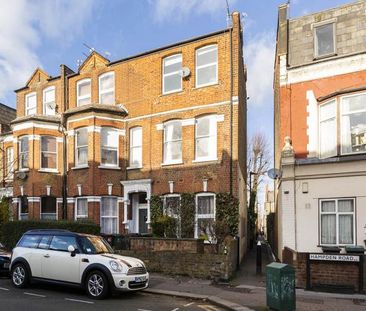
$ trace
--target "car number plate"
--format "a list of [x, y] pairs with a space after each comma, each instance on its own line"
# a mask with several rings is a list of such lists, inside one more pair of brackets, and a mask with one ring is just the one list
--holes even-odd
[[135, 282], [142, 282], [146, 281], [146, 276], [143, 276], [139, 277], [135, 277]]
[[10, 263], [9, 265], [9, 263], [4, 263], [3, 267], [4, 265], [4, 268], [9, 268]]

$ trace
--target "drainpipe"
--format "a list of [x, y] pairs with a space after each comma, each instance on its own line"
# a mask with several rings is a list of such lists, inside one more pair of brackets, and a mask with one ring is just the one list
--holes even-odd
[[233, 104], [232, 100], [233, 94], [233, 49], [232, 44], [233, 26], [233, 17], [231, 14], [232, 21], [232, 25], [230, 28], [230, 193], [232, 196], [233, 190]]
[[[61, 120], [61, 132], [63, 136], [63, 161], [62, 159], [63, 164], [62, 187], [62, 208], [63, 212], [62, 215], [63, 219], [67, 219], [67, 132], [66, 134], [67, 124], [66, 119], [63, 110]], [[63, 89], [64, 93], [64, 104], [65, 112], [68, 108], [68, 79], [65, 73], [65, 68], [61, 64], [64, 85]]]

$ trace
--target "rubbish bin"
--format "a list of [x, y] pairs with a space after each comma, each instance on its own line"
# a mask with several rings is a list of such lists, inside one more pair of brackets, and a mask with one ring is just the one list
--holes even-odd
[[296, 310], [296, 303], [295, 280], [295, 273], [294, 268], [286, 264], [278, 263], [274, 262], [266, 266], [266, 290], [267, 306], [273, 310], [284, 311], [289, 311]]
[[347, 246], [345, 247], [346, 253], [357, 254], [364, 254], [365, 250], [366, 249], [362, 246], [358, 245], [354, 246]]

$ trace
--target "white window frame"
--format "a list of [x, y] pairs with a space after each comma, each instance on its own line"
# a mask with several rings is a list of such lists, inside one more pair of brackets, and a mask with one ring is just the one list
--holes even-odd
[[[319, 202], [319, 245], [324, 246], [339, 246], [356, 245], [356, 238], [357, 240], [356, 231], [356, 201], [354, 197], [353, 198], [346, 197], [344, 198], [340, 198], [320, 199]], [[339, 244], [339, 215], [350, 215], [352, 214], [353, 216], [353, 244]], [[322, 241], [322, 215], [333, 215], [335, 214], [336, 216], [336, 244], [323, 244]], [[342, 201], [343, 200], [352, 200], [353, 202], [353, 212], [338, 212], [338, 201]], [[322, 202], [328, 202], [330, 201], [335, 202], [335, 212], [322, 212]]]
[[[195, 238], [199, 238], [198, 233], [199, 229], [198, 226], [198, 220], [201, 219], [213, 219], [215, 222], [216, 216], [216, 193], [206, 192], [204, 193], [200, 193], [196, 194], [195, 199], [195, 229], [194, 236]], [[201, 197], [213, 197], [214, 213], [212, 214], [202, 214], [198, 215], [198, 198]], [[209, 241], [204, 241], [207, 242], [211, 242]]]
[[[89, 148], [88, 144], [86, 145], [84, 145], [78, 146], [77, 140], [77, 136], [78, 136], [80, 130], [85, 130], [87, 134], [87, 140], [89, 143], [89, 132], [87, 127], [82, 127], [75, 130], [75, 137], [74, 135], [75, 141], [75, 146], [74, 150], [75, 156], [74, 155], [75, 167], [81, 168], [79, 167], [88, 167], [89, 155]], [[87, 147], [87, 162], [88, 163], [82, 164], [79, 163], [78, 154], [78, 149], [81, 148], [85, 148], [83, 147]]]
[[[338, 130], [338, 121], [337, 123], [338, 117], [338, 104], [337, 99], [332, 99], [332, 100], [325, 102], [318, 106], [318, 150], [319, 158], [322, 159], [329, 158], [335, 156], [337, 156], [338, 152], [338, 138], [337, 134]], [[323, 122], [330, 121], [328, 120], [333, 120], [335, 123], [335, 130], [336, 144], [334, 152], [331, 155], [327, 156], [322, 156], [321, 149], [321, 128], [320, 124]], [[326, 120], [321, 120], [320, 117], [320, 108], [326, 105], [332, 104], [332, 102], [335, 106], [335, 116]]]
[[[56, 113], [56, 90], [55, 86], [51, 86], [46, 88], [43, 90], [43, 114], [46, 115], [55, 115]], [[54, 100], [49, 102], [46, 102], [46, 93], [52, 91], [54, 92]], [[53, 113], [46, 113], [47, 111], [47, 105], [49, 104], [53, 104]]]
[[[104, 104], [107, 105], [111, 105], [115, 104], [115, 75], [114, 71], [112, 71], [110, 72], [104, 73], [99, 76], [98, 78], [98, 82], [99, 100], [99, 104], [102, 104], [101, 99], [102, 95], [106, 94], [111, 93], [113, 92], [114, 102], [112, 103]], [[113, 87], [109, 88], [110, 89], [101, 90], [101, 80], [108, 76], [113, 76]]]
[[[117, 168], [119, 167], [119, 136], [118, 129], [111, 127], [102, 127], [101, 129], [100, 138], [101, 154], [100, 163], [100, 167]], [[105, 131], [114, 131], [117, 137], [117, 146], [107, 146], [103, 144], [102, 137], [102, 132]], [[102, 153], [103, 149], [108, 150], [116, 151], [116, 162], [115, 164], [105, 163], [102, 162]]]
[[344, 113], [343, 110], [343, 100], [347, 98], [363, 95], [366, 99], [366, 93], [357, 93], [355, 94], [349, 95], [340, 97], [339, 103], [340, 107], [340, 114], [339, 118], [340, 118], [339, 122], [340, 126], [340, 154], [343, 155], [350, 155], [366, 153], [366, 151], [356, 152], [346, 153], [348, 152], [343, 152], [342, 146], [343, 146], [343, 121], [343, 116], [346, 115], [351, 115], [355, 113], [360, 113], [366, 112], [366, 109], [362, 110], [353, 111], [352, 113]]
[[[27, 94], [25, 97], [25, 114], [26, 116], [30, 115], [34, 115], [37, 114], [37, 93], [35, 92], [34, 92]], [[30, 97], [35, 97], [35, 106], [33, 107], [29, 107], [29, 98], [32, 98]], [[32, 113], [29, 112], [32, 111], [34, 110], [34, 112]]]
[[[130, 148], [129, 165], [128, 169], [137, 168], [135, 169], [144, 167], [143, 166], [143, 133], [142, 128], [141, 126], [137, 126], [129, 129], [129, 144]], [[137, 149], [135, 148], [140, 148], [141, 150], [141, 156], [139, 165], [135, 165], [132, 163], [133, 155], [133, 149]], [[141, 145], [132, 145], [133, 143], [132, 136], [133, 138], [132, 132], [134, 132], [135, 131], [140, 131], [141, 133]]]
[[[90, 103], [88, 104], [91, 104], [91, 96], [92, 90], [91, 79], [89, 78], [84, 78], [86, 79], [82, 79], [78, 81], [77, 81], [76, 85], [77, 95], [77, 107], [83, 106], [84, 105], [88, 105], [86, 104], [80, 105], [79, 102], [84, 99], [90, 98]], [[90, 84], [90, 93], [87, 95], [80, 96], [79, 93], [79, 86], [88, 83]]]
[[[53, 136], [48, 135], [44, 135], [40, 137], [40, 170], [50, 172], [57, 172], [58, 170], [58, 145], [57, 138]], [[43, 167], [42, 164], [42, 155], [43, 153], [54, 154], [56, 157], [56, 166], [55, 168], [51, 168]], [[46, 151], [42, 150], [42, 138], [45, 138], [43, 137], [47, 137], [55, 139], [56, 149], [56, 151]]]
[[[163, 165], [178, 164], [184, 163], [183, 162], [183, 125], [181, 120], [172, 120], [164, 123], [163, 128]], [[174, 143], [176, 142], [180, 142], [181, 144], [181, 154], [180, 159], [172, 160], [173, 159], [168, 159], [166, 158], [167, 146], [169, 143]], [[166, 127], [169, 126], [173, 126], [171, 125], [176, 124], [180, 125], [181, 129], [181, 139], [177, 139], [168, 141], [166, 139]]]
[[[13, 179], [14, 173], [14, 147], [10, 146], [6, 148], [6, 171], [5, 180], [9, 180]], [[10, 151], [11, 149], [11, 153]]]
[[[314, 58], [316, 59], [323, 58], [335, 55], [337, 50], [336, 30], [336, 19], [331, 19], [333, 20], [329, 20], [314, 24], [313, 23], [313, 28], [314, 48]], [[333, 28], [333, 48], [334, 46], [333, 52], [327, 53], [328, 54], [319, 55], [318, 45], [317, 28], [327, 25], [329, 25], [332, 24]]]
[[[163, 200], [163, 214], [176, 219], [177, 220], [177, 224], [176, 233], [178, 238], [181, 238], [181, 198], [181, 194], [172, 193], [164, 195]], [[166, 206], [166, 202], [167, 198], [178, 198], [179, 200], [179, 210], [177, 214], [173, 214], [173, 215], [167, 213]]]
[[[77, 197], [75, 201], [75, 205], [74, 220], [76, 221], [84, 219], [88, 219], [88, 201], [87, 197]], [[81, 200], [85, 200], [87, 205], [87, 214], [83, 215], [78, 215], [78, 211], [77, 209], [78, 205], [78, 201], [80, 201]]]
[[[197, 117], [195, 120], [195, 159], [193, 162], [217, 161], [217, 115], [204, 115], [206, 116]], [[197, 140], [200, 138], [207, 138], [212, 139], [212, 143], [208, 145], [212, 148], [211, 152], [213, 154], [206, 157], [199, 157], [198, 154], [197, 149], [198, 151], [198, 147]], [[207, 136], [200, 136], [198, 137], [197, 133], [197, 129], [199, 120], [206, 119], [206, 118], [210, 119], [210, 125], [212, 124], [211, 123], [215, 125], [213, 131], [213, 133], [211, 133]]]
[[172, 55], [168, 56], [163, 59], [162, 81], [162, 93], [165, 95], [173, 93], [182, 91], [182, 76], [180, 75], [181, 79], [180, 80], [180, 86], [178, 89], [174, 89], [166, 92], [165, 89], [165, 78], [173, 75], [180, 74], [181, 71], [182, 69], [169, 73], [164, 73], [165, 69], [165, 63], [168, 61], [172, 58], [177, 57], [179, 54], [181, 64], [183, 64], [183, 58], [181, 53], [179, 53]]
[[[196, 49], [195, 58], [195, 62], [196, 66], [195, 71], [195, 87], [197, 88], [204, 87], [217, 84], [218, 82], [218, 62], [219, 58], [218, 51], [218, 44], [210, 44], [212, 45], [207, 45]], [[202, 84], [198, 84], [198, 73], [199, 69], [208, 67], [216, 65], [216, 77], [215, 81], [207, 83]], [[198, 55], [200, 52], [203, 54], [211, 51], [210, 48], [215, 47], [217, 52], [217, 58], [216, 62], [214, 62], [207, 64], [198, 66], [197, 63]], [[206, 49], [209, 51], [204, 51], [203, 53], [202, 52], [202, 50], [206, 50]]]
[[[19, 137], [18, 144], [19, 163], [19, 170], [29, 170], [29, 153], [30, 155], [29, 146], [29, 136], [26, 135]], [[28, 149], [26, 152], [22, 151], [22, 141], [23, 139], [27, 139], [28, 141]], [[22, 156], [23, 154], [27, 154], [27, 166], [25, 167], [22, 166]]]
[[[117, 223], [117, 232], [111, 234], [120, 234], [119, 233], [119, 205], [118, 198], [114, 196], [102, 196], [100, 202], [100, 226], [102, 229], [102, 220], [103, 218], [107, 218], [116, 219]], [[116, 204], [117, 216], [102, 216], [102, 212], [101, 212], [103, 205], [102, 206], [103, 200], [103, 198], [111, 198], [115, 199]], [[104, 232], [100, 231], [102, 232], [100, 233], [106, 233]], [[110, 234], [111, 233], [108, 233], [106, 234]]]

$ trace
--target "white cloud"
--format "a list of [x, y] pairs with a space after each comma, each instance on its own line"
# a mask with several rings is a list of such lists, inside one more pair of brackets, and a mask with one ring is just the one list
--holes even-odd
[[[192, 14], [207, 14], [214, 15], [220, 13], [224, 16], [226, 15], [226, 4], [225, 0], [180, 0], [182, 1], [174, 0], [153, 0], [149, 1], [154, 7], [154, 17], [156, 21], [161, 22], [172, 19], [177, 20], [181, 20], [187, 17]], [[238, 0], [230, 0], [228, 5], [232, 6]]]
[[273, 73], [274, 63], [275, 45], [276, 41], [274, 32], [269, 33], [262, 33], [250, 38], [244, 46], [244, 51], [248, 73], [248, 80], [247, 85], [248, 95], [250, 98], [249, 105], [272, 105], [273, 83]]
[[57, 0], [49, 1], [36, 0], [30, 1], [22, 0], [0, 1], [0, 101], [8, 97], [14, 89], [23, 86], [28, 79], [35, 68], [42, 65], [36, 50], [43, 47], [41, 45], [47, 43], [46, 39], [60, 40], [60, 45], [64, 45], [71, 42], [77, 35], [81, 33], [86, 22], [91, 16], [94, 2], [88, 0], [68, 1]]

